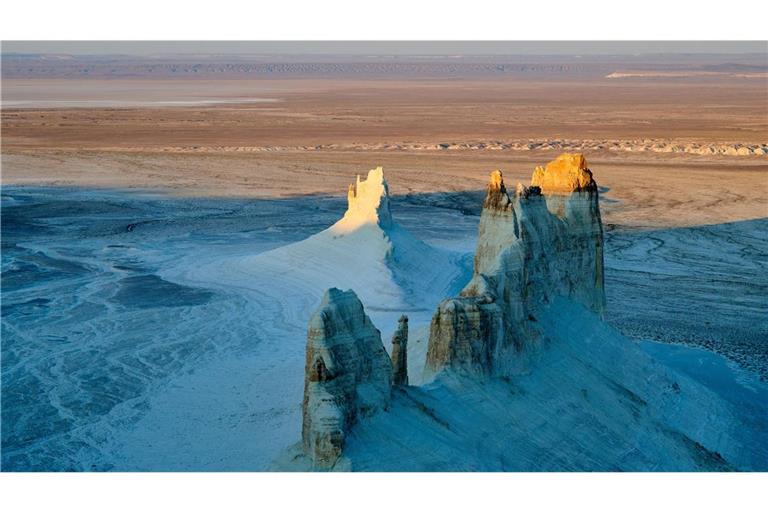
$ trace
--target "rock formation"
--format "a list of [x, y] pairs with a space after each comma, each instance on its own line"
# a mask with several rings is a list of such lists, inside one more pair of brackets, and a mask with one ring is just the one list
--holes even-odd
[[[431, 246], [420, 240], [398, 224], [392, 216], [388, 186], [381, 166], [368, 171], [366, 179], [359, 175], [349, 187], [347, 198], [348, 206], [342, 218], [327, 229], [304, 240], [269, 253], [267, 262], [262, 258], [258, 263], [261, 269], [266, 265], [276, 273], [290, 272], [294, 276], [296, 267], [311, 267], [301, 270], [303, 274], [313, 273], [312, 282], [322, 284], [321, 290], [333, 287], [355, 290], [367, 307], [394, 309], [422, 308], [427, 302], [429, 311], [442, 299], [458, 292], [458, 284], [464, 285], [470, 270], [465, 255]], [[345, 272], [337, 272], [337, 268], [343, 268]]]
[[[424, 373], [441, 376], [426, 387], [404, 387], [392, 394], [391, 385], [407, 385], [408, 318], [402, 316], [392, 340], [392, 360], [386, 354], [379, 335], [353, 291], [328, 290], [310, 324], [307, 348], [302, 455], [289, 450], [284, 467], [299, 469], [430, 471], [589, 471], [593, 470], [674, 471], [766, 468], [766, 418], [763, 394], [743, 395], [745, 401], [737, 405], [719, 391], [719, 382], [709, 390], [701, 378], [688, 376], [598, 320], [605, 307], [603, 280], [603, 237], [596, 184], [582, 155], [566, 154], [534, 172], [530, 186], [519, 185], [510, 194], [499, 171], [492, 171], [482, 211], [472, 279], [457, 297], [441, 301], [431, 321]], [[350, 193], [350, 206], [366, 197], [368, 187], [356, 185]], [[371, 218], [368, 208], [358, 208], [344, 219]]]
[[546, 168], [539, 166], [535, 169], [532, 177], [531, 186], [538, 186], [544, 194], [557, 193], [571, 194], [571, 192], [585, 190], [595, 186], [591, 171], [587, 168], [586, 161], [582, 154], [572, 154], [564, 153], [548, 164]]
[[[443, 301], [432, 318], [425, 371], [429, 374], [447, 369], [476, 376], [507, 376], [525, 368], [527, 354], [534, 353], [537, 342], [536, 313], [557, 297], [565, 297], [600, 314], [604, 309], [602, 236], [597, 187], [582, 155], [564, 155], [534, 173], [530, 188], [519, 184], [511, 196], [507, 190], [500, 171], [492, 171], [480, 221], [473, 277], [458, 297]], [[337, 467], [350, 428], [363, 416], [388, 408], [392, 385], [407, 386], [408, 318], [402, 315], [392, 341], [392, 360], [386, 353], [378, 330], [374, 327], [354, 292], [329, 289], [309, 324], [303, 409], [303, 450], [317, 470]], [[368, 178], [350, 187], [348, 212], [333, 228], [338, 236], [365, 227], [387, 225], [394, 229], [381, 168], [370, 171]]]
[[432, 319], [426, 366], [427, 374], [434, 374], [445, 368], [475, 375], [510, 375], [525, 365], [524, 348], [536, 343], [535, 316], [537, 308], [544, 306], [557, 296], [568, 297], [601, 315], [605, 304], [603, 266], [603, 237], [596, 184], [581, 154], [563, 154], [544, 168], [535, 169], [530, 187], [518, 185], [513, 196], [508, 193], [500, 171], [494, 171], [491, 175], [481, 215], [473, 278], [459, 296], [441, 302]]
[[378, 225], [384, 229], [393, 226], [389, 202], [388, 186], [384, 176], [382, 167], [378, 167], [369, 171], [366, 179], [361, 181], [360, 175], [357, 175], [355, 183], [349, 186], [348, 195], [348, 208], [341, 222], [347, 227], [369, 223]]
[[353, 291], [341, 291], [333, 287], [327, 291], [309, 323], [306, 352], [305, 386], [302, 410], [303, 415], [302, 440], [304, 451], [312, 460], [313, 467], [319, 469], [330, 469], [336, 464], [341, 455], [346, 436], [359, 417], [374, 413], [387, 407], [389, 403], [392, 383], [392, 363], [382, 343], [380, 334], [364, 311], [362, 304]]
[[408, 386], [407, 359], [408, 329], [408, 316], [402, 315], [399, 319], [397, 328], [392, 339], [392, 351], [393, 377], [393, 384], [397, 386]]

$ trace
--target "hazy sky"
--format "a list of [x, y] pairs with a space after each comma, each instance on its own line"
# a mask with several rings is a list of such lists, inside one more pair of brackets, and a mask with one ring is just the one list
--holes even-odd
[[401, 55], [425, 54], [440, 55], [468, 54], [555, 55], [579, 55], [661, 53], [768, 53], [768, 42], [764, 41], [569, 41], [409, 41], [255, 41], [2, 41], [2, 53], [60, 53], [80, 55], [121, 54], [137, 55], [214, 53], [219, 54], [370, 54]]

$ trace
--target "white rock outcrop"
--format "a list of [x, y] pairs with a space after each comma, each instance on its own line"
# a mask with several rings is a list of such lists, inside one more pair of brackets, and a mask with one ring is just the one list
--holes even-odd
[[361, 180], [358, 174], [355, 183], [349, 186], [348, 195], [348, 208], [343, 218], [337, 225], [346, 228], [353, 228], [367, 223], [376, 224], [385, 229], [392, 226], [392, 219], [389, 202], [389, 195], [387, 182], [384, 178], [383, 168], [379, 167], [370, 170], [365, 180]]
[[580, 303], [598, 314], [602, 314], [605, 304], [603, 265], [603, 237], [596, 184], [581, 154], [563, 154], [544, 168], [535, 169], [530, 188], [519, 184], [511, 196], [507, 191], [500, 171], [492, 172], [481, 216], [473, 277], [460, 296], [442, 301], [432, 319], [425, 372], [431, 375], [447, 369], [480, 376], [508, 375], [525, 369], [527, 358], [536, 344], [536, 310], [561, 295]]
[[327, 228], [301, 241], [250, 257], [242, 265], [252, 268], [255, 275], [281, 276], [283, 288], [289, 283], [296, 288], [293, 293], [311, 297], [316, 302], [328, 288], [353, 289], [368, 308], [395, 310], [388, 322], [396, 322], [398, 310], [407, 310], [429, 304], [429, 310], [442, 299], [455, 293], [465, 281], [469, 269], [464, 255], [428, 245], [400, 226], [392, 216], [388, 186], [381, 166], [369, 171], [365, 179], [359, 176], [349, 188], [347, 209], [339, 220]]
[[392, 363], [382, 343], [380, 333], [365, 313], [362, 304], [353, 291], [343, 291], [333, 288], [326, 292], [317, 310], [310, 320], [307, 338], [304, 395], [302, 407], [303, 420], [302, 429], [302, 441], [304, 452], [311, 460], [314, 469], [331, 469], [337, 464], [344, 448], [345, 439], [351, 428], [360, 418], [386, 408], [389, 404], [392, 384]]

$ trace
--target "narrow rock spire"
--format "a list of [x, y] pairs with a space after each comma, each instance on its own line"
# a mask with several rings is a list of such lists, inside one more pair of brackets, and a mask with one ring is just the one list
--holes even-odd
[[511, 203], [503, 180], [502, 172], [499, 170], [494, 170], [490, 175], [490, 179], [488, 184], [486, 197], [484, 201], [483, 208], [490, 208], [503, 210]]
[[399, 320], [397, 329], [394, 334], [392, 340], [392, 354], [393, 376], [393, 385], [400, 386], [408, 386], [407, 359], [408, 327], [408, 316], [402, 315]]

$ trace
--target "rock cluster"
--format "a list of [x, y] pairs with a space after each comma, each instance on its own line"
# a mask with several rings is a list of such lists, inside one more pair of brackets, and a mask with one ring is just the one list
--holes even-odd
[[[425, 371], [428, 375], [447, 370], [483, 377], [510, 376], [523, 367], [527, 356], [535, 352], [538, 331], [535, 326], [537, 310], [559, 296], [568, 298], [601, 315], [605, 304], [603, 284], [603, 238], [597, 186], [582, 154], [565, 154], [534, 172], [531, 186], [518, 185], [510, 196], [500, 171], [492, 171], [480, 221], [473, 277], [459, 296], [443, 301], [432, 318]], [[408, 386], [408, 317], [402, 316], [392, 340], [392, 359], [386, 354], [379, 331], [374, 327], [354, 292], [328, 289], [308, 328], [302, 438], [304, 452], [317, 470], [338, 467], [347, 435], [358, 419], [388, 407], [393, 386]], [[365, 181], [359, 181], [349, 190], [349, 210], [340, 224], [391, 223], [385, 183], [380, 168], [372, 170]]]
[[309, 323], [306, 352], [305, 385], [302, 409], [303, 416], [302, 439], [304, 452], [311, 458], [313, 467], [317, 469], [331, 469], [341, 456], [345, 440], [351, 428], [361, 416], [372, 414], [387, 407], [389, 403], [392, 383], [392, 363], [382, 343], [380, 333], [365, 313], [361, 302], [353, 291], [341, 291], [333, 287], [327, 291]]
[[[421, 389], [391, 386], [407, 386], [408, 317], [402, 316], [392, 340], [392, 359], [386, 354], [379, 335], [353, 291], [328, 290], [310, 324], [307, 348], [302, 456], [289, 451], [291, 464], [302, 469], [405, 470], [715, 470], [765, 467], [765, 446], [764, 410], [757, 395], [737, 414], [720, 395], [652, 357], [594, 317], [604, 312], [603, 239], [597, 185], [582, 154], [565, 154], [534, 171], [530, 186], [519, 184], [510, 192], [498, 170], [491, 173], [481, 214], [473, 277], [459, 295], [441, 302], [431, 320], [424, 373], [440, 378]], [[356, 186], [350, 195], [350, 205], [366, 196], [365, 187]], [[418, 342], [413, 344], [412, 363], [422, 355]]]
[[509, 375], [524, 365], [527, 347], [536, 343], [536, 331], [531, 324], [536, 321], [536, 310], [558, 296], [569, 297], [601, 315], [605, 306], [603, 263], [603, 237], [596, 184], [582, 154], [563, 154], [544, 168], [536, 168], [530, 188], [519, 184], [512, 196], [507, 192], [500, 170], [491, 174], [480, 222], [473, 278], [459, 296], [441, 302], [432, 319], [425, 371], [432, 375], [446, 369], [480, 376]]

